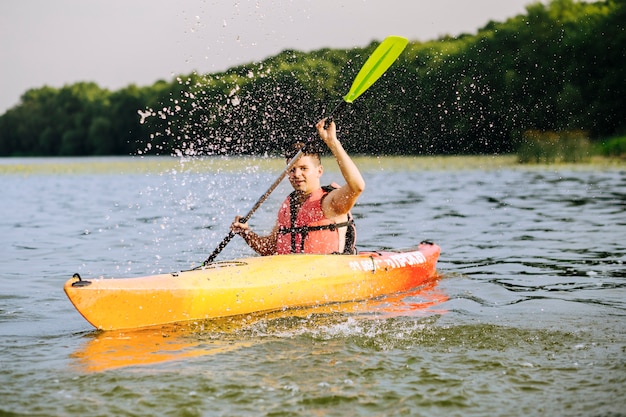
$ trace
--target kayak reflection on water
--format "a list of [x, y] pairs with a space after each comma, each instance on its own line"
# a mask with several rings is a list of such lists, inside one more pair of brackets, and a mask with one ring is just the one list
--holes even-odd
[[[86, 342], [71, 356], [75, 359], [74, 366], [82, 372], [99, 372], [126, 367], [152, 365], [203, 356], [220, 354], [248, 347], [281, 337], [290, 336], [345, 324], [346, 320], [386, 320], [398, 317], [421, 317], [446, 313], [436, 307], [448, 300], [448, 296], [438, 289], [438, 280], [433, 280], [424, 286], [411, 291], [370, 300], [341, 303], [232, 317], [217, 319], [179, 323], [125, 331], [93, 332], [86, 335]], [[261, 328], [264, 337], [258, 336]]]

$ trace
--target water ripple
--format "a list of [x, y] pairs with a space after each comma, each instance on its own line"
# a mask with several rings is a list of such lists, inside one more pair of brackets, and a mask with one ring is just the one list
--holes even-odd
[[[216, 409], [225, 415], [384, 415], [395, 409], [396, 414], [467, 415], [619, 415], [625, 407], [626, 365], [624, 354], [626, 303], [626, 217], [626, 171], [618, 169], [523, 168], [434, 170], [420, 169], [418, 162], [401, 169], [365, 169], [367, 188], [354, 212], [358, 227], [358, 245], [361, 250], [410, 247], [427, 237], [441, 245], [440, 278], [433, 289], [346, 307], [348, 311], [293, 311], [129, 332], [94, 332], [63, 295], [62, 284], [76, 271], [85, 276], [135, 276], [187, 268], [205, 259], [227, 232], [234, 215], [245, 213], [276, 176], [273, 170], [255, 169], [243, 175], [237, 170], [210, 167], [199, 171], [176, 168], [162, 172], [131, 170], [128, 174], [83, 172], [63, 174], [0, 175], [4, 203], [0, 207], [0, 347], [2, 378], [0, 414], [59, 415], [156, 415], [202, 415]], [[272, 228], [278, 207], [290, 188], [283, 183], [250, 221], [259, 233]], [[221, 255], [224, 259], [252, 255], [241, 239], [234, 239]], [[327, 170], [327, 182], [340, 181], [335, 171]]]

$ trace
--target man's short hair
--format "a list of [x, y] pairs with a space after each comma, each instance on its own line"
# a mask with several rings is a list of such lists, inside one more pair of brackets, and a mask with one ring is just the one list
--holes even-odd
[[309, 141], [308, 143], [300, 142], [295, 142], [285, 150], [284, 155], [288, 162], [295, 157], [298, 152], [304, 147], [303, 156], [310, 156], [317, 160], [318, 163], [321, 164], [321, 159], [320, 155], [322, 152], [321, 146], [313, 141]]

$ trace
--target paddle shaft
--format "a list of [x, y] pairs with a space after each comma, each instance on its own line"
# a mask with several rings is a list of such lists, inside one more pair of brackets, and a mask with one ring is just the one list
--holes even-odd
[[345, 109], [347, 102], [343, 100], [331, 111], [331, 112], [329, 116], [326, 119], [324, 125], [324, 129], [328, 129], [328, 128], [333, 121], [334, 115], [339, 113]]

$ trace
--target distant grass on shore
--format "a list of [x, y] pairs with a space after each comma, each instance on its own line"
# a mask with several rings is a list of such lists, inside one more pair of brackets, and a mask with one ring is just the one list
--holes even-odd
[[518, 162], [522, 164], [543, 164], [586, 163], [597, 160], [601, 157], [607, 158], [612, 163], [624, 162], [626, 158], [626, 136], [612, 138], [592, 143], [585, 132], [579, 131], [568, 131], [560, 132], [531, 130], [524, 133], [517, 151]]
[[524, 133], [517, 154], [519, 163], [541, 163], [545, 164], [560, 163], [575, 163], [586, 162], [591, 158], [592, 152], [591, 142], [585, 132], [577, 131], [556, 132], [531, 130]]
[[[170, 172], [242, 172], [252, 173], [262, 171], [275, 172], [278, 176], [285, 166], [285, 161], [281, 158], [239, 157], [211, 157], [185, 160], [173, 157], [83, 157], [81, 158], [0, 158], [0, 175], [79, 175], [100, 174], [117, 175], [140, 174], [161, 174]], [[518, 155], [481, 156], [355, 156], [354, 160], [363, 172], [392, 171], [449, 171], [472, 170], [525, 169], [530, 166], [518, 164]], [[626, 160], [617, 158], [609, 158], [595, 155], [586, 159], [584, 163], [560, 163], [558, 168], [577, 169], [600, 169], [626, 166]], [[337, 171], [337, 166], [331, 158], [323, 157], [323, 163], [327, 171]], [[531, 166], [539, 168], [552, 165], [548, 163], [539, 163]]]

